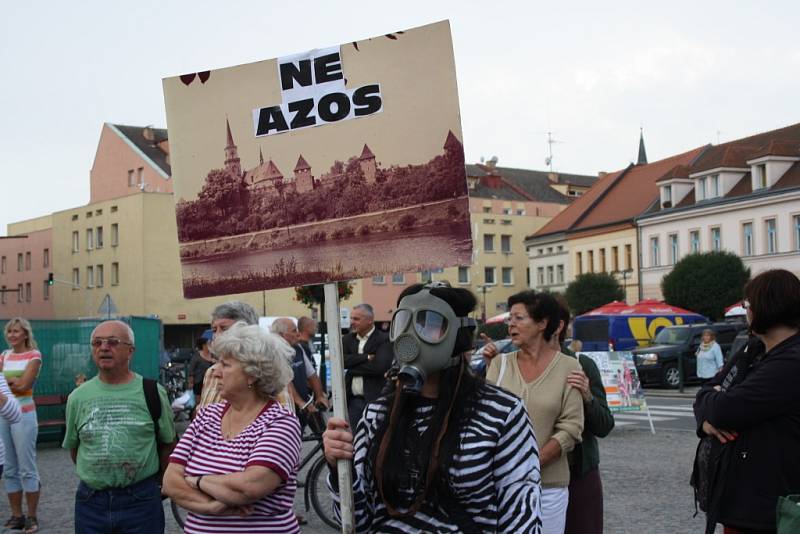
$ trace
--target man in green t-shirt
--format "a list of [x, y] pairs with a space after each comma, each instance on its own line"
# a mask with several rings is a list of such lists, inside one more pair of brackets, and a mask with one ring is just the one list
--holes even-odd
[[106, 321], [97, 326], [91, 336], [92, 356], [99, 374], [70, 393], [66, 409], [66, 432], [63, 447], [69, 449], [80, 481], [75, 501], [75, 532], [136, 532], [163, 533], [165, 524], [160, 492], [159, 475], [161, 462], [166, 462], [176, 438], [171, 409], [163, 386], [157, 388], [161, 409], [157, 433], [145, 397], [142, 376], [130, 371], [130, 362], [135, 350], [133, 333], [129, 326], [119, 321]]

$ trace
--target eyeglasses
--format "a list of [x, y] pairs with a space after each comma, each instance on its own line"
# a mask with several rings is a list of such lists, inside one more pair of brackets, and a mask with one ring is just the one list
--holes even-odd
[[104, 342], [105, 343], [112, 348], [116, 347], [121, 344], [132, 346], [132, 344], [115, 337], [108, 338], [96, 338], [92, 339], [90, 343], [92, 347], [98, 348], [102, 346]]
[[526, 315], [517, 314], [515, 315], [509, 315], [506, 319], [505, 317], [504, 324], [509, 325], [513, 323], [519, 323], [524, 321], [530, 318], [530, 317]]

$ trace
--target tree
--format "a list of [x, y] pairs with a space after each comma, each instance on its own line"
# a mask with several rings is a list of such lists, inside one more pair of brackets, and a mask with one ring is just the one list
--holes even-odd
[[668, 304], [681, 307], [707, 316], [714, 321], [724, 318], [724, 308], [741, 299], [743, 294], [743, 288], [750, 277], [750, 269], [746, 268], [740, 258], [733, 253], [720, 251], [688, 255], [678, 262], [669, 274], [662, 279], [661, 286], [664, 297]]
[[614, 277], [607, 273], [588, 273], [577, 276], [567, 287], [565, 294], [569, 306], [575, 315], [579, 315], [615, 300], [624, 300], [625, 296], [622, 288]]

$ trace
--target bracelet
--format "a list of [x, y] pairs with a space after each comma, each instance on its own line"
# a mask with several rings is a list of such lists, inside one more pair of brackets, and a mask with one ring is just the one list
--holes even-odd
[[197, 477], [196, 484], [196, 489], [200, 491], [205, 494], [205, 493], [200, 486], [200, 482], [204, 475], [200, 475]]

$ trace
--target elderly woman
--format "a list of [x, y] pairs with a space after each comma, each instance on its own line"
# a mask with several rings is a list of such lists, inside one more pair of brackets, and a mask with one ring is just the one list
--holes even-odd
[[540, 449], [540, 460], [542, 468], [542, 521], [544, 534], [560, 534], [564, 532], [569, 495], [570, 472], [567, 455], [580, 441], [584, 425], [584, 404], [580, 392], [567, 381], [571, 373], [582, 371], [577, 360], [562, 353], [552, 345], [551, 341], [557, 334], [561, 322], [559, 304], [553, 296], [528, 290], [512, 295], [508, 300], [509, 311], [508, 328], [512, 343], [520, 350], [495, 358], [498, 352], [492, 343], [484, 348], [484, 356], [490, 360], [487, 371], [487, 381], [495, 383], [520, 397], [526, 405]]
[[706, 505], [708, 533], [713, 533], [717, 522], [724, 524], [726, 533], [754, 534], [776, 531], [776, 509], [778, 497], [800, 492], [800, 389], [797, 385], [800, 374], [800, 280], [791, 272], [784, 270], [770, 270], [760, 274], [747, 283], [744, 291], [748, 322], [752, 331], [764, 345], [755, 349], [753, 343], [733, 357], [721, 372], [703, 386], [697, 395], [694, 409], [700, 437], [711, 436], [721, 445], [714, 477], [710, 477], [709, 501]]
[[[539, 506], [540, 483], [538, 453], [530, 422], [521, 400], [477, 377], [469, 370], [468, 357], [476, 324], [468, 316], [476, 306], [476, 298], [467, 289], [446, 287], [442, 281], [425, 285], [415, 284], [402, 291], [392, 322], [390, 337], [400, 366], [386, 390], [377, 400], [368, 404], [354, 435], [344, 419], [330, 418], [324, 437], [324, 454], [333, 472], [338, 459], [353, 459], [353, 483], [355, 519], [358, 532], [381, 533], [415, 532], [458, 533], [510, 532], [541, 534]], [[337, 476], [328, 479], [338, 502]]]
[[721, 349], [719, 345], [715, 340], [716, 335], [714, 331], [710, 329], [705, 329], [702, 334], [701, 343], [698, 348], [696, 354], [696, 366], [697, 376], [704, 382], [714, 377], [722, 368], [724, 363]]
[[[25, 318], [17, 317], [8, 321], [5, 327], [5, 336], [10, 349], [3, 352], [0, 356], [0, 367], [11, 391], [19, 402], [23, 416], [19, 422], [12, 424], [5, 420], [0, 420], [0, 433], [5, 451], [5, 484], [12, 516], [4, 523], [5, 528], [33, 533], [39, 530], [37, 513], [41, 484], [36, 461], [36, 444], [38, 432], [38, 425], [36, 409], [33, 398], [33, 389], [42, 364], [42, 355], [38, 350], [30, 323]], [[22, 504], [23, 492], [27, 504], [28, 516], [24, 517]]]
[[173, 452], [164, 480], [164, 492], [189, 512], [185, 528], [186, 533], [209, 532], [263, 532], [298, 533], [299, 528], [292, 509], [300, 449], [300, 433], [297, 419], [274, 399], [293, 377], [287, 358], [289, 348], [282, 340], [258, 327], [240, 322], [215, 338], [211, 345], [212, 352], [219, 357], [219, 364], [214, 372], [219, 384], [219, 392], [223, 402], [212, 404], [199, 411]]

